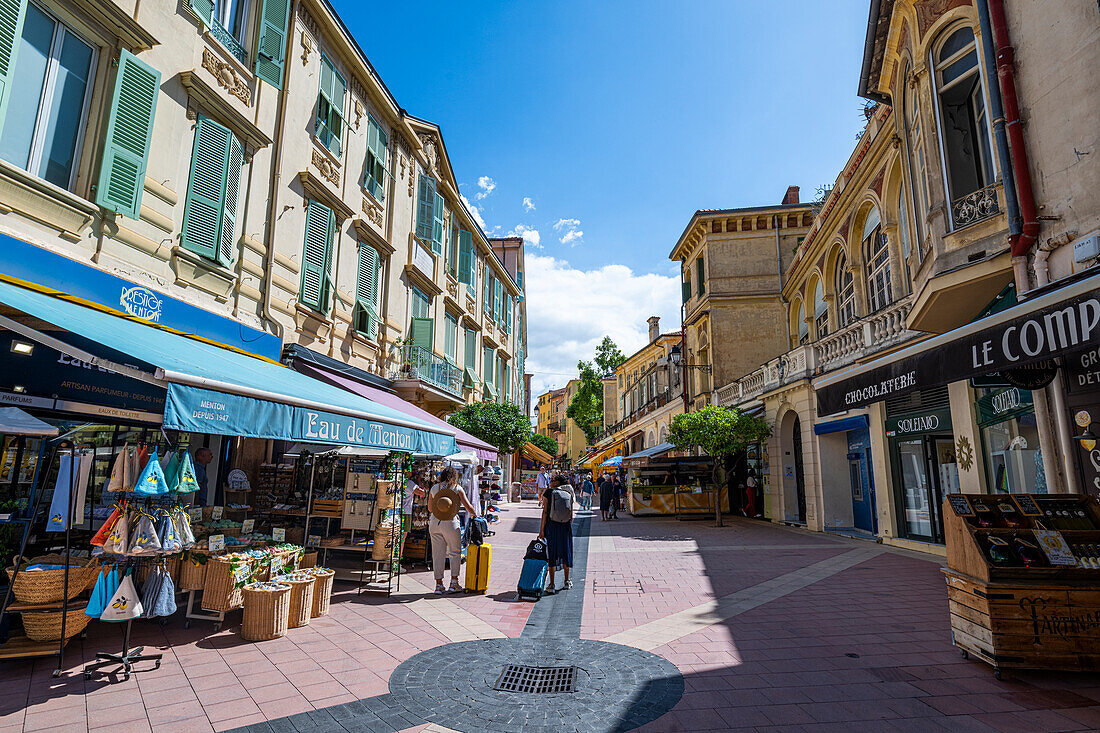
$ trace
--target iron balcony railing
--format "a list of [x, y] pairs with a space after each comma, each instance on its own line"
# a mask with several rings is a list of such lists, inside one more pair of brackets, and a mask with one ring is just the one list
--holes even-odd
[[247, 52], [243, 46], [230, 32], [223, 28], [216, 19], [211, 25], [210, 30], [211, 34], [239, 61], [243, 64], [247, 64]]
[[401, 347], [401, 356], [400, 365], [394, 379], [414, 379], [429, 383], [461, 399], [463, 384], [463, 370], [445, 359], [418, 345], [406, 344]]
[[951, 208], [953, 227], [959, 229], [989, 218], [1000, 213], [999, 204], [995, 185], [989, 185], [952, 202]]
[[636, 409], [632, 410], [626, 417], [618, 422], [608, 426], [597, 436], [596, 444], [665, 405], [673, 398], [681, 398], [681, 392], [679, 388], [675, 390], [666, 388], [644, 403]]

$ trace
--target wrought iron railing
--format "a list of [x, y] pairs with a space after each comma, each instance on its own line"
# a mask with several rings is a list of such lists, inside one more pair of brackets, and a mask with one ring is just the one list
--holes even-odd
[[955, 229], [965, 227], [996, 215], [1000, 212], [999, 204], [995, 185], [989, 185], [952, 202], [952, 222]]
[[215, 20], [211, 25], [210, 30], [212, 35], [239, 61], [243, 64], [247, 64], [247, 52], [241, 43], [228, 31], [221, 27], [220, 23]]
[[457, 397], [462, 398], [463, 378], [463, 370], [443, 358], [420, 346], [412, 344], [406, 344], [401, 347], [401, 358], [393, 379], [417, 379], [433, 385]]

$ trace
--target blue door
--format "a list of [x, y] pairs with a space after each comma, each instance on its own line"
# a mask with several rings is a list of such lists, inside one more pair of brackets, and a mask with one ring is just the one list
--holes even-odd
[[876, 533], [874, 490], [871, 478], [870, 461], [870, 448], [869, 429], [864, 428], [847, 432], [849, 472], [853, 511], [854, 527], [872, 533]]

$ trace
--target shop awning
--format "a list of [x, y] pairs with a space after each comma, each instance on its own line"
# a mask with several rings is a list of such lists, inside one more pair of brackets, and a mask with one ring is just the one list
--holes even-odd
[[612, 456], [621, 456], [625, 451], [625, 441], [620, 441], [612, 446], [594, 454], [582, 463], [582, 467], [592, 469], [600, 467], [602, 463]]
[[602, 468], [609, 467], [617, 467], [622, 465], [623, 460], [622, 456], [615, 456], [606, 460], [598, 466]]
[[58, 429], [30, 415], [17, 407], [0, 407], [0, 434], [42, 437], [57, 436]]
[[0, 280], [0, 303], [138, 360], [147, 366], [117, 364], [64, 341], [65, 334], [0, 315], [0, 325], [86, 362], [166, 389], [163, 427], [182, 431], [341, 445], [357, 445], [435, 455], [449, 455], [457, 450], [453, 429], [433, 425], [357, 395], [310, 378], [276, 362], [235, 351], [166, 328], [116, 315], [114, 311], [53, 291], [23, 287]]
[[671, 442], [664, 442], [650, 448], [639, 451], [626, 457], [624, 460], [629, 460], [633, 459], [654, 457], [668, 452], [676, 448]]
[[391, 393], [344, 375], [296, 359], [293, 364], [293, 369], [307, 376], [330, 384], [419, 419], [427, 423], [450, 429], [454, 432], [459, 450], [467, 449], [473, 451], [479, 459], [492, 462], [498, 460], [498, 453], [493, 446], [447, 423], [443, 420]]
[[1028, 372], [1063, 354], [1100, 346], [1100, 275], [1093, 274], [1045, 288], [1017, 305], [879, 359], [825, 377], [814, 382], [818, 403], [818, 413], [823, 416], [868, 405], [890, 397], [1000, 371], [1009, 382], [1028, 380]]
[[522, 451], [524, 456], [539, 463], [547, 465], [552, 465], [554, 459], [551, 455], [541, 449], [533, 443], [529, 442], [523, 446]]
[[862, 414], [822, 423], [817, 423], [813, 426], [815, 435], [820, 435], [859, 429], [868, 427], [869, 423], [868, 415]]

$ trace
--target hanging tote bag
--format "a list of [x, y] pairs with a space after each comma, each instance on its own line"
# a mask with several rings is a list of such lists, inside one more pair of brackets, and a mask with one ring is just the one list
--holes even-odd
[[114, 622], [130, 620], [141, 617], [143, 609], [134, 584], [131, 568], [127, 570], [116, 591], [112, 596], [103, 612], [100, 616], [100, 620]]
[[179, 475], [180, 461], [178, 452], [171, 452], [166, 463], [163, 468], [166, 484], [170, 493], [176, 492], [179, 480]]
[[164, 567], [158, 568], [160, 579], [157, 585], [155, 594], [152, 598], [147, 600], [143, 598], [143, 602], [146, 606], [146, 613], [148, 618], [169, 616], [175, 613], [177, 609], [175, 598], [175, 586], [170, 574]]
[[143, 496], [156, 496], [168, 493], [168, 487], [154, 447], [144, 467], [135, 484], [135, 494]]
[[172, 513], [173, 520], [176, 526], [176, 532], [183, 549], [189, 549], [195, 545], [195, 537], [191, 527], [189, 513], [181, 506], [177, 506]]
[[181, 494], [188, 494], [196, 491], [200, 488], [198, 484], [191, 455], [188, 451], [181, 451], [177, 472], [177, 478], [174, 492]]
[[114, 524], [106, 541], [102, 546], [105, 553], [121, 555], [125, 555], [128, 549], [129, 541], [129, 527], [130, 523], [125, 505], [120, 512], [120, 516]]
[[161, 545], [161, 551], [165, 554], [172, 554], [180, 552], [183, 548], [176, 531], [175, 524], [170, 514], [165, 509], [159, 509], [156, 514], [156, 521], [155, 526]]
[[99, 618], [107, 604], [108, 598], [106, 594], [106, 588], [109, 572], [105, 566], [100, 571], [85, 610], [85, 615], [94, 618]]
[[140, 512], [131, 536], [131, 540], [127, 555], [142, 556], [154, 555], [160, 552], [161, 548], [160, 540], [156, 532], [152, 517], [144, 512]]
[[106, 490], [112, 492], [129, 492], [133, 490], [131, 467], [133, 459], [131, 453], [132, 451], [127, 442], [116, 458], [113, 465], [111, 475]]
[[92, 539], [90, 544], [99, 547], [103, 547], [109, 538], [114, 527], [121, 517], [121, 510], [116, 504], [107, 519]]
[[141, 601], [142, 609], [142, 618], [154, 618], [153, 608], [155, 601], [159, 595], [165, 574], [159, 564], [151, 570], [142, 588]]

